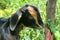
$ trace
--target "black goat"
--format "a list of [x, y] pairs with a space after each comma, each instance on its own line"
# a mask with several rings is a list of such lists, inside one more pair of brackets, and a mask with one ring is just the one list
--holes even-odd
[[7, 19], [3, 18], [0, 18], [0, 40], [19, 40], [20, 36], [19, 38], [19, 31], [23, 29], [24, 25], [25, 26], [33, 28], [38, 28], [38, 29], [42, 28], [43, 24], [42, 20], [40, 16], [40, 14], [38, 10], [35, 6], [30, 5], [26, 5], [16, 11], [11, 17]]

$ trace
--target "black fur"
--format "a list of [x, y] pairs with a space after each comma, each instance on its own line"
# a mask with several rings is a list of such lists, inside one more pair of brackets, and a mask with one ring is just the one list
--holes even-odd
[[[0, 18], [0, 40], [19, 40], [19, 31], [23, 29], [23, 25], [28, 27], [31, 27], [31, 28], [37, 28], [40, 29], [40, 26], [39, 25], [43, 26], [42, 18], [41, 20], [40, 14], [38, 10], [35, 6], [32, 6], [32, 5], [25, 5], [25, 6], [23, 6], [22, 8], [19, 9], [10, 18], [6, 19], [6, 18]], [[38, 24], [36, 22], [33, 16], [31, 14], [27, 8], [29, 7], [33, 8], [34, 10], [31, 11], [36, 11], [34, 13], [36, 12], [38, 14], [36, 14], [37, 15], [37, 22], [38, 22]], [[24, 24], [22, 25], [22, 24]], [[38, 25], [38, 24], [40, 24]]]

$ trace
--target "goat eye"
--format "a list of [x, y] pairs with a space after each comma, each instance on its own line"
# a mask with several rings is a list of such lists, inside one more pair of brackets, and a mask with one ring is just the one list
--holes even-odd
[[29, 19], [33, 19], [32, 16], [29, 16]]

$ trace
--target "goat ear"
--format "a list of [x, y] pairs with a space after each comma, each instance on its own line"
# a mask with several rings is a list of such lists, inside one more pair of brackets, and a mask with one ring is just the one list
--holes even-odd
[[16, 13], [11, 16], [10, 21], [10, 30], [13, 31], [14, 31], [16, 27], [22, 16], [22, 13], [18, 10]]

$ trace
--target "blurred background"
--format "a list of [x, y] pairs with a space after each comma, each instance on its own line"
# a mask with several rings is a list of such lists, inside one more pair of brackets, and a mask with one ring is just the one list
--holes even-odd
[[[0, 17], [4, 17], [4, 18], [7, 18], [10, 17], [12, 13], [14, 13], [14, 12], [23, 6], [27, 4], [30, 4], [36, 6], [39, 9], [42, 19], [43, 20], [44, 24], [46, 23], [46, 2], [47, 0], [0, 0]], [[20, 40], [44, 40], [44, 31], [42, 29], [41, 30], [38, 30], [38, 29], [27, 28], [27, 27], [20, 31]], [[53, 33], [56, 40], [60, 40], [60, 21], [59, 21], [60, 20], [60, 0], [57, 0], [57, 4], [56, 4], [55, 20], [56, 22], [53, 25], [50, 25], [51, 27], [50, 28]], [[53, 26], [53, 27], [52, 27]]]

